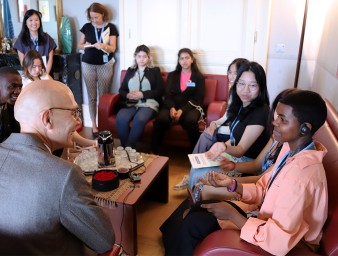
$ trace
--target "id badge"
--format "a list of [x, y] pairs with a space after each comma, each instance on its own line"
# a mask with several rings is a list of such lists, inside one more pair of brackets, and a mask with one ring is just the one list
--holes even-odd
[[103, 56], [103, 62], [106, 63], [108, 62], [108, 56], [109, 55], [105, 54]]
[[187, 87], [195, 87], [195, 82], [188, 81], [187, 83]]

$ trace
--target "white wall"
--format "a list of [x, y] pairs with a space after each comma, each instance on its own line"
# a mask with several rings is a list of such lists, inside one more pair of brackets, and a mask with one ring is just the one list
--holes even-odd
[[[338, 1], [332, 0], [309, 0], [309, 5], [307, 21], [307, 27], [305, 35], [303, 53], [299, 78], [298, 88], [309, 89], [319, 92], [324, 98], [328, 98], [337, 110], [338, 108], [338, 90], [336, 89], [338, 84], [336, 74], [338, 66], [338, 47], [336, 46], [338, 41]], [[305, 5], [305, 0], [271, 0], [270, 30], [267, 65], [266, 69], [268, 86], [271, 102], [282, 89], [293, 87], [294, 83], [300, 39]], [[76, 1], [76, 8], [74, 8], [74, 1], [63, 1], [63, 12], [73, 20], [74, 31], [76, 31], [77, 38], [76, 43], [79, 37], [79, 30], [86, 21], [85, 9], [93, 2], [90, 0], [84, 0], [80, 1]], [[123, 28], [119, 28], [119, 1], [104, 0], [100, 2], [109, 7], [113, 12], [113, 18], [112, 22], [117, 26], [120, 34], [124, 33]], [[114, 80], [112, 90], [117, 91], [119, 81], [120, 51], [118, 46], [116, 57]], [[86, 94], [84, 90], [84, 102], [87, 103]], [[215, 34], [219, 27], [215, 26]], [[226, 29], [226, 25], [222, 28]]]
[[[309, 0], [305, 35], [301, 63], [298, 85], [299, 88], [312, 90], [321, 94], [323, 98], [327, 98], [338, 110], [338, 92], [337, 87], [338, 83], [336, 75], [338, 64], [338, 49], [337, 45], [338, 39], [338, 2], [334, 0]], [[299, 45], [305, 5], [305, 0], [273, 0], [271, 10], [270, 39], [268, 56], [267, 79], [270, 95], [270, 99], [274, 99], [277, 93], [282, 90], [289, 87], [293, 87], [294, 83]], [[279, 53], [276, 46], [281, 43], [285, 45], [285, 52]]]

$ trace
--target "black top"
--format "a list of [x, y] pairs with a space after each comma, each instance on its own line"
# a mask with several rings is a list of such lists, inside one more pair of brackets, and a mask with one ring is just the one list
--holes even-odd
[[252, 145], [245, 153], [244, 156], [254, 159], [257, 157], [266, 144], [270, 138], [269, 134], [266, 128], [268, 118], [269, 114], [269, 107], [266, 105], [255, 107], [249, 105], [249, 106], [245, 108], [240, 112], [243, 113], [243, 112], [246, 114], [240, 116], [238, 124], [234, 127], [233, 134], [235, 141], [235, 145], [238, 145], [239, 141], [240, 141], [246, 127], [250, 125], [260, 125], [265, 127], [264, 131], [261, 134]]
[[[101, 50], [96, 49], [95, 47], [90, 47], [92, 48], [85, 48], [85, 52], [82, 56], [82, 61], [89, 64], [97, 65], [101, 65], [105, 64], [103, 60], [103, 56], [105, 53]], [[80, 30], [85, 36], [85, 41], [94, 44], [97, 42], [95, 34], [95, 27], [90, 23], [86, 23]], [[118, 37], [119, 35], [115, 25], [108, 23], [105, 27], [104, 25], [104, 30], [106, 30], [109, 26], [110, 32], [110, 36], [114, 36]], [[97, 29], [98, 38], [100, 38], [101, 34], [101, 28]], [[114, 55], [114, 53], [110, 53], [108, 57], [108, 62]], [[102, 39], [101, 42], [102, 44]]]
[[[148, 80], [151, 86], [151, 90], [143, 91], [142, 91], [144, 100], [145, 99], [154, 99], [159, 103], [161, 103], [162, 99], [163, 89], [163, 81], [160, 70], [157, 66], [152, 68], [146, 67], [144, 71], [144, 75]], [[119, 90], [119, 93], [123, 99], [126, 99], [126, 95], [130, 92], [129, 91], [128, 83], [131, 78], [134, 77], [135, 73], [137, 70], [137, 68], [133, 68], [129, 67], [124, 78], [121, 86]]]
[[8, 104], [3, 105], [5, 106], [1, 106], [0, 119], [0, 142], [2, 142], [8, 138], [11, 133], [19, 133], [20, 131], [20, 125], [16, 120], [14, 117], [14, 105]]
[[192, 71], [190, 80], [195, 83], [195, 87], [187, 87], [182, 93], [180, 87], [180, 77], [181, 73], [175, 70], [175, 71], [169, 73], [167, 79], [165, 89], [165, 97], [163, 105], [165, 108], [170, 109], [174, 107], [177, 109], [182, 109], [182, 111], [187, 111], [195, 107], [189, 104], [189, 101], [196, 105], [202, 106], [205, 90], [205, 79], [201, 73]]

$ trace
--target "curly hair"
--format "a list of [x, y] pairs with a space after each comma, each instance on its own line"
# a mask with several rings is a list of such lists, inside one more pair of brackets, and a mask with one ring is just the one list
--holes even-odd
[[103, 5], [99, 3], [95, 2], [94, 1], [86, 10], [87, 16], [87, 20], [90, 21], [91, 21], [90, 12], [92, 12], [99, 13], [103, 15], [103, 21], [106, 22], [110, 20], [108, 8]]

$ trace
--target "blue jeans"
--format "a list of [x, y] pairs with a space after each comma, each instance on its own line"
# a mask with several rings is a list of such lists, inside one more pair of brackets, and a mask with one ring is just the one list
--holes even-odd
[[[220, 173], [226, 174], [229, 173], [224, 171], [218, 166], [213, 166], [215, 167], [197, 168], [191, 168], [190, 172], [189, 183], [189, 188], [193, 188], [196, 183], [199, 182], [199, 177], [203, 178], [207, 172], [212, 171], [214, 171]], [[253, 159], [243, 156], [239, 158], [234, 157], [236, 163], [237, 162], [243, 162], [252, 161]]]
[[[120, 109], [116, 116], [116, 120], [117, 132], [122, 146], [125, 147], [129, 146], [130, 147], [135, 148], [136, 144], [142, 136], [146, 123], [156, 115], [156, 111], [148, 107], [141, 107], [137, 108], [133, 107], [125, 108]], [[130, 123], [131, 119], [133, 122], [130, 128]]]
[[208, 151], [215, 142], [217, 142], [216, 136], [215, 135], [211, 135], [205, 131], [203, 132], [202, 132], [199, 138], [199, 139], [196, 144], [193, 151], [193, 154], [199, 153], [203, 153]]

